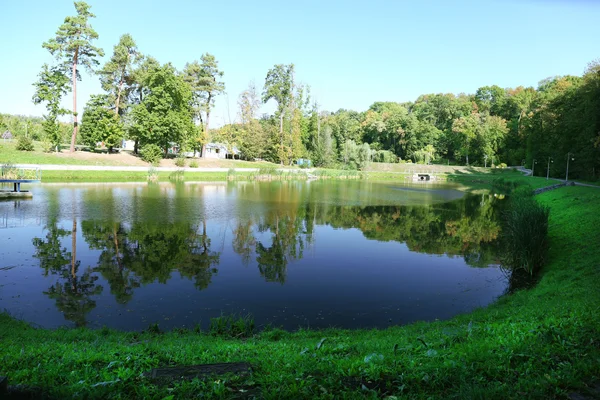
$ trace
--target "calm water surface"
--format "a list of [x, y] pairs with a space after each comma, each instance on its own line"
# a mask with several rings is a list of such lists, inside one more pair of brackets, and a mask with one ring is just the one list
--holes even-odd
[[259, 327], [268, 323], [290, 329], [301, 327], [382, 327], [422, 320], [444, 319], [489, 304], [505, 291], [507, 282], [496, 264], [495, 240], [501, 230], [497, 221], [499, 201], [488, 195], [466, 195], [450, 186], [384, 184], [361, 182], [322, 182], [142, 184], [45, 184], [32, 186], [33, 200], [0, 202], [0, 310], [43, 327], [73, 326], [108, 327], [137, 331], [157, 322], [161, 328], [207, 326], [210, 318], [225, 314], [251, 314]]

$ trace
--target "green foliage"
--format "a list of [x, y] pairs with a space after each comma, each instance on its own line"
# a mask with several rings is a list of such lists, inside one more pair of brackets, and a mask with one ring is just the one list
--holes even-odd
[[244, 338], [251, 337], [255, 331], [255, 324], [253, 318], [249, 315], [237, 317], [234, 315], [230, 315], [226, 316], [222, 316], [210, 319], [209, 334], [215, 336], [221, 336], [235, 338]]
[[[44, 43], [43, 47], [59, 60], [63, 60], [62, 67], [65, 71], [70, 71], [73, 65], [82, 65], [91, 71], [99, 64], [97, 57], [104, 57], [104, 51], [100, 48], [93, 46], [92, 41], [98, 39], [98, 34], [89, 24], [88, 20], [96, 16], [89, 11], [90, 6], [82, 0], [74, 3], [77, 13], [75, 16], [67, 16], [62, 24], [58, 29], [55, 37]], [[75, 75], [71, 78], [75, 79]]]
[[343, 146], [342, 155], [343, 153], [343, 161], [346, 168], [351, 169], [355, 169], [364, 170], [370, 160], [371, 151], [368, 143], [364, 143], [361, 145], [357, 145], [353, 140], [348, 140]]
[[213, 55], [206, 53], [201, 56], [200, 62], [196, 61], [186, 64], [183, 73], [184, 80], [189, 84], [193, 94], [193, 101], [195, 108], [195, 115], [204, 125], [203, 134], [204, 136], [199, 138], [200, 143], [205, 144], [207, 138], [206, 135], [209, 127], [210, 115], [211, 110], [214, 106], [214, 102], [217, 95], [222, 94], [225, 90], [225, 83], [219, 80], [223, 77], [224, 73], [218, 69], [218, 63]]
[[71, 144], [71, 151], [73, 151], [77, 136], [77, 111], [75, 108], [77, 89], [76, 81], [81, 78], [78, 71], [78, 66], [83, 65], [91, 74], [99, 63], [98, 58], [104, 56], [104, 51], [100, 48], [93, 45], [92, 42], [98, 38], [98, 34], [89, 23], [89, 19], [96, 16], [90, 12], [90, 6], [86, 3], [82, 1], [76, 1], [74, 5], [78, 14], [74, 16], [68, 16], [64, 19], [64, 23], [58, 28], [55, 37], [42, 44], [42, 47], [48, 50], [59, 62], [59, 64], [55, 71], [62, 71], [63, 75], [71, 75], [71, 88], [74, 92], [73, 112], [74, 122], [74, 127]]
[[22, 136], [20, 137], [19, 137], [17, 142], [16, 149], [20, 151], [33, 151], [34, 147], [32, 139], [27, 136]]
[[192, 93], [189, 86], [169, 63], [161, 67], [155, 67], [147, 72], [144, 82], [146, 96], [141, 103], [133, 107], [132, 113], [133, 123], [129, 132], [132, 137], [138, 139], [142, 145], [153, 144], [161, 147], [166, 152], [172, 142], [184, 147], [197, 136], [197, 129], [194, 125], [192, 119], [193, 114], [191, 106], [192, 98]]
[[184, 156], [178, 155], [175, 160], [175, 165], [178, 167], [182, 168], [186, 166], [186, 160]]
[[80, 133], [82, 142], [94, 149], [98, 143], [103, 143], [103, 145], [111, 150], [115, 147], [119, 146], [124, 136], [124, 130], [121, 122], [119, 118], [111, 108], [111, 103], [107, 95], [92, 95], [85, 108], [82, 120], [82, 124]]
[[198, 168], [199, 166], [199, 164], [197, 160], [192, 160], [191, 162], [190, 160], [189, 167], [192, 168]]
[[102, 89], [109, 93], [117, 115], [122, 115], [127, 107], [127, 101], [133, 89], [133, 66], [136, 61], [139, 61], [140, 55], [135, 42], [130, 34], [125, 34], [120, 37], [118, 44], [114, 46], [112, 57], [103, 67], [99, 72]]
[[158, 165], [163, 155], [161, 148], [154, 144], [146, 144], [142, 149], [140, 153], [142, 160], [153, 165]]
[[46, 107], [48, 114], [44, 116], [43, 129], [45, 133], [45, 141], [50, 142], [50, 147], [58, 149], [62, 141], [61, 133], [57, 118], [61, 115], [65, 115], [68, 111], [64, 109], [60, 106], [61, 100], [68, 91], [70, 87], [69, 77], [59, 68], [55, 67], [50, 68], [47, 64], [44, 64], [39, 75], [39, 79], [34, 85], [36, 89], [33, 98], [34, 104], [46, 103]]
[[509, 178], [500, 177], [496, 178], [492, 181], [492, 190], [496, 193], [506, 194], [510, 194], [513, 190], [519, 186], [519, 183]]
[[530, 188], [525, 188], [514, 191], [510, 197], [509, 209], [505, 212], [503, 232], [502, 236], [504, 245], [504, 265], [513, 270], [523, 269], [531, 276], [536, 275], [542, 267], [546, 259], [548, 244], [548, 223], [550, 211], [548, 207], [540, 204], [536, 201]]
[[184, 181], [185, 177], [185, 172], [183, 169], [179, 169], [181, 170], [173, 171], [174, 172], [170, 173], [169, 178], [170, 181], [180, 182]]

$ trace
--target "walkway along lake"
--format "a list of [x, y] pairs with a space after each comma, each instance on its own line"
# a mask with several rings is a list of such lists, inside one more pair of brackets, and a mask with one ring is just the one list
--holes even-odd
[[263, 182], [159, 184], [32, 184], [33, 200], [0, 202], [0, 307], [14, 316], [44, 327], [72, 326], [111, 327], [127, 330], [141, 330], [156, 322], [163, 329], [201, 325], [206, 329], [210, 318], [233, 313], [253, 316], [258, 327], [270, 324], [288, 329], [336, 327], [382, 327], [422, 320], [445, 319], [489, 304], [506, 290], [507, 281], [497, 265], [496, 240], [500, 232], [498, 208], [501, 202], [490, 195], [466, 195], [451, 185], [405, 185], [364, 182]]

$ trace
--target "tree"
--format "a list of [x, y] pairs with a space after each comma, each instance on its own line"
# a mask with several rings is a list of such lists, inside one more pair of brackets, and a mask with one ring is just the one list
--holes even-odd
[[[268, 71], [265, 81], [262, 99], [263, 103], [266, 103], [273, 98], [278, 104], [278, 112], [280, 123], [279, 129], [280, 141], [280, 151], [284, 151], [284, 143], [283, 124], [284, 114], [289, 105], [292, 100], [293, 94], [293, 85], [294, 65], [292, 64], [286, 65], [282, 64], [278, 64]], [[283, 164], [283, 159], [280, 160]]]
[[239, 140], [240, 149], [245, 158], [251, 160], [263, 157], [267, 138], [265, 133], [260, 123], [256, 118], [260, 107], [260, 100], [256, 91], [256, 87], [252, 81], [246, 90], [241, 93], [238, 100], [239, 112], [242, 128]]
[[60, 128], [57, 120], [58, 116], [66, 114], [68, 111], [62, 108], [60, 104], [62, 97], [68, 92], [69, 86], [69, 79], [58, 67], [50, 67], [45, 63], [39, 75], [39, 80], [34, 85], [36, 89], [33, 98], [34, 104], [46, 103], [46, 107], [48, 114], [44, 116], [45, 120], [43, 126], [47, 137], [58, 152], [61, 140]]
[[465, 155], [466, 159], [466, 165], [469, 166], [469, 152], [472, 141], [476, 138], [479, 121], [479, 117], [477, 113], [472, 113], [471, 115], [464, 117], [460, 117], [453, 122], [452, 131], [457, 135], [456, 140], [460, 150], [461, 154]]
[[114, 46], [113, 54], [111, 58], [99, 72], [102, 88], [113, 96], [114, 100], [114, 112], [119, 116], [119, 112], [123, 107], [121, 106], [122, 100], [128, 98], [125, 94], [128, 90], [124, 86], [127, 82], [130, 86], [132, 83], [132, 67], [139, 56], [139, 52], [135, 42], [129, 33], [121, 36], [118, 44]]
[[132, 109], [133, 123], [131, 130], [136, 138], [140, 140], [142, 144], [156, 144], [164, 150], [165, 157], [172, 142], [179, 144], [181, 148], [188, 146], [195, 136], [196, 128], [193, 123], [192, 93], [188, 85], [181, 76], [176, 75], [175, 69], [169, 64], [148, 71], [143, 85], [147, 89], [143, 90], [146, 94], [142, 102]]
[[113, 148], [119, 145], [123, 139], [124, 133], [123, 127], [118, 115], [111, 110], [111, 102], [107, 95], [92, 95], [85, 108], [82, 120], [81, 137], [84, 143], [93, 148], [96, 148], [97, 143], [102, 142], [111, 152]]
[[92, 45], [92, 41], [98, 38], [98, 35], [87, 20], [96, 16], [89, 11], [90, 6], [82, 1], [74, 3], [77, 12], [77, 16], [70, 16], [66, 17], [64, 22], [58, 29], [55, 37], [46, 42], [41, 45], [59, 60], [62, 60], [61, 66], [66, 71], [70, 70], [72, 82], [73, 100], [73, 131], [71, 142], [70, 151], [74, 153], [78, 129], [77, 116], [77, 87], [76, 83], [80, 76], [78, 72], [78, 65], [83, 65], [89, 72], [93, 72], [94, 68], [100, 63], [96, 58], [104, 56], [104, 51], [100, 48]]
[[[196, 108], [196, 118], [198, 118], [203, 126], [203, 137], [201, 138], [202, 146], [202, 157], [205, 157], [205, 147], [208, 137], [211, 110], [214, 105], [215, 97], [224, 92], [225, 88], [224, 82], [218, 80], [223, 77], [224, 73], [218, 69], [218, 63], [213, 55], [206, 53], [201, 56], [201, 62], [195, 61], [190, 64], [186, 64], [183, 73], [185, 81], [190, 85], [192, 90], [194, 103]], [[203, 112], [205, 116], [204, 120], [202, 117]]]

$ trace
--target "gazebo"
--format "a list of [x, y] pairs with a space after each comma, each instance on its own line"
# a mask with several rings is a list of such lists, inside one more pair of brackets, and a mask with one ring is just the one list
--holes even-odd
[[6, 130], [2, 135], [1, 137], [5, 143], [7, 140], [10, 141], [14, 138], [13, 137], [12, 133], [8, 130]]

